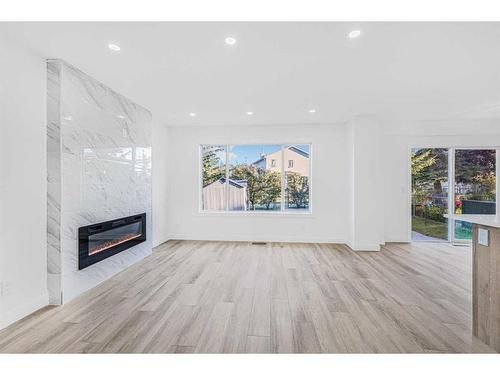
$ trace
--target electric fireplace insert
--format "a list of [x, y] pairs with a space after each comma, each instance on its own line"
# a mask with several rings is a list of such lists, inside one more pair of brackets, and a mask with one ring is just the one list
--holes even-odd
[[80, 270], [111, 256], [123, 251], [140, 243], [146, 241], [146, 213], [136, 215], [81, 227], [79, 229], [79, 262], [78, 269]]

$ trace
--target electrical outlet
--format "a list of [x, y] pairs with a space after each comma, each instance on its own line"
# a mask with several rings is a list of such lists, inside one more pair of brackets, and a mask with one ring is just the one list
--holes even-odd
[[7, 296], [10, 292], [10, 283], [6, 281], [0, 281], [0, 295], [3, 296]]

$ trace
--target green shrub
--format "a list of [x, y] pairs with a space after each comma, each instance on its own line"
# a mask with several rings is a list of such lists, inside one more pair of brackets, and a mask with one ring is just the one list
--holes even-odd
[[433, 220], [441, 222], [445, 222], [446, 220], [444, 216], [443, 215], [445, 211], [445, 209], [441, 207], [435, 206], [427, 206], [424, 213], [425, 217], [431, 220]]

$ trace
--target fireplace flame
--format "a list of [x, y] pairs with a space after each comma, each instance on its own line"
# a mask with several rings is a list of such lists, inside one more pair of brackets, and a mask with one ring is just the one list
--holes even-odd
[[111, 248], [125, 242], [132, 240], [141, 236], [141, 234], [133, 233], [131, 234], [125, 235], [119, 238], [114, 240], [108, 241], [100, 245], [89, 250], [89, 255], [93, 255]]

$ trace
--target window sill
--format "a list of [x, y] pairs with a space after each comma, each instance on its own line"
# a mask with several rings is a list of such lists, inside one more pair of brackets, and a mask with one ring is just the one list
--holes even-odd
[[266, 212], [244, 211], [200, 211], [194, 215], [200, 217], [248, 217], [255, 218], [253, 217], [280, 218], [303, 218], [314, 219], [315, 217], [311, 211], [305, 212], [290, 212], [286, 211], [272, 212]]

